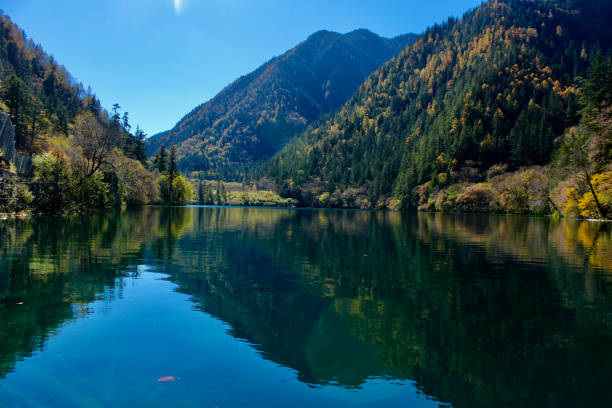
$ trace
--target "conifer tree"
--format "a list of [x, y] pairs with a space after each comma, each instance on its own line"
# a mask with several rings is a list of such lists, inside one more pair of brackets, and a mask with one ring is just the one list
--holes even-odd
[[205, 204], [205, 198], [206, 200], [205, 194], [202, 177], [200, 176], [199, 180], [198, 189], [198, 204], [202, 205]]
[[159, 172], [163, 174], [167, 172], [168, 166], [168, 154], [167, 150], [163, 144], [160, 149], [156, 154], [155, 158], [154, 159], [153, 168], [157, 169]]

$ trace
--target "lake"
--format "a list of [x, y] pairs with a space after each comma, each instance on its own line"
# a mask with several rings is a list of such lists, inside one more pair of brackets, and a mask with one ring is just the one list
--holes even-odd
[[0, 220], [0, 407], [393, 407], [612, 407], [612, 224], [520, 217], [383, 212], [196, 207], [174, 208], [152, 207], [100, 215]]

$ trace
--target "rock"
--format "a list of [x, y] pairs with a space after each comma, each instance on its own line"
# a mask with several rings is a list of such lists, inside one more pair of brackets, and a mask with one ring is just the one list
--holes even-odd
[[0, 148], [2, 151], [3, 158], [14, 164], [18, 174], [27, 177], [31, 176], [33, 171], [31, 157], [18, 153], [15, 147], [15, 132], [14, 125], [11, 123], [9, 115], [0, 113]]

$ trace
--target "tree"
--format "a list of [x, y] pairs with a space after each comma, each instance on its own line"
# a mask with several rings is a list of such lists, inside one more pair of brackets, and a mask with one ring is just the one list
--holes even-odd
[[583, 206], [582, 215], [593, 213], [587, 207], [596, 209], [597, 215], [602, 218], [612, 217], [610, 205], [607, 199], [608, 183], [610, 178], [605, 176], [604, 172], [612, 159], [612, 58], [604, 58], [598, 55], [589, 70], [589, 76], [583, 88], [584, 101], [585, 107], [582, 112], [582, 119], [578, 126], [570, 128], [565, 134], [558, 152], [558, 163], [565, 167], [565, 171], [574, 174], [579, 184], [572, 192], [583, 194], [582, 203], [591, 203]]
[[221, 198], [223, 199], [223, 203], [226, 204], [227, 204], [228, 199], [227, 198], [227, 191], [225, 189], [223, 182], [221, 182]]
[[159, 186], [154, 182], [149, 173], [140, 162], [120, 155], [115, 166], [117, 174], [125, 192], [125, 203], [129, 206], [136, 206], [143, 205], [155, 202], [159, 197]]
[[5, 101], [8, 108], [11, 121], [15, 126], [15, 137], [17, 148], [23, 150], [25, 149], [27, 140], [27, 118], [31, 103], [32, 96], [26, 84], [21, 79], [12, 74], [7, 80], [2, 96]]
[[176, 154], [176, 147], [172, 146], [170, 153], [168, 164], [168, 175], [172, 178], [174, 178], [178, 173], [178, 166]]
[[106, 163], [112, 151], [117, 145], [117, 134], [100, 123], [100, 122], [91, 112], [85, 111], [75, 118], [75, 122], [73, 136], [75, 144], [81, 148], [83, 157], [87, 166], [83, 169], [85, 177], [90, 177]]
[[131, 127], [131, 126], [129, 123], [129, 116], [128, 112], [124, 112], [122, 119], [122, 126], [126, 133], [130, 133]]
[[569, 129], [564, 137], [558, 153], [558, 158], [559, 164], [563, 167], [566, 172], [570, 172], [575, 174], [579, 182], [583, 184], [583, 188], [589, 191], [592, 195], [600, 216], [604, 219], [608, 214], [608, 209], [603, 206], [593, 185], [593, 176], [601, 167], [601, 163], [596, 158], [597, 156], [592, 142], [593, 140], [589, 131], [583, 126], [578, 126]]
[[99, 117], [101, 109], [101, 106], [99, 101], [95, 95], [91, 94], [91, 90], [89, 88], [88, 92], [88, 96], [89, 94], [87, 101], [86, 109], [91, 112], [94, 116]]
[[173, 189], [175, 185], [174, 181], [179, 174], [178, 172], [176, 158], [176, 147], [172, 146], [170, 153], [168, 165], [168, 170], [167, 174], [168, 174], [169, 181], [167, 185], [169, 189], [168, 196], [171, 197], [171, 201], [174, 201], [175, 193]]
[[612, 57], [603, 57], [599, 51], [588, 71], [588, 79], [584, 87], [584, 93], [587, 105], [587, 109], [595, 109], [601, 111], [603, 108], [612, 104]]
[[121, 107], [118, 103], [114, 103], [112, 109], [112, 114], [113, 112], [111, 119], [117, 126], [117, 128], [120, 124], [120, 120], [121, 116], [120, 117], [119, 111], [121, 108]]
[[[97, 208], [104, 208], [111, 204], [109, 194], [109, 184], [105, 183], [103, 171], [96, 171], [91, 174], [87, 173], [89, 165], [85, 159], [73, 161], [70, 166], [72, 184], [71, 193], [71, 197], [74, 206], [74, 210], [80, 211]], [[117, 201], [121, 202], [122, 197], [118, 197]]]
[[135, 146], [134, 158], [144, 164], [146, 163], [147, 157], [145, 142], [146, 137], [146, 133], [141, 129], [137, 126], [134, 138], [135, 138], [136, 148]]
[[153, 161], [153, 168], [158, 170], [161, 174], [165, 173], [168, 167], [168, 153], [164, 145], [162, 145], [160, 149], [156, 154]]
[[179, 174], [172, 178], [168, 175], [161, 176], [159, 183], [161, 198], [163, 203], [169, 205], [184, 205], [188, 203], [193, 196], [193, 189], [190, 183]]
[[[597, 192], [597, 195], [586, 193], [578, 200], [577, 205], [581, 215], [588, 218], [597, 217], [601, 206], [608, 209], [608, 213], [612, 204], [612, 171], [595, 174], [592, 179], [593, 190]], [[599, 203], [595, 202], [594, 197], [598, 197]]]
[[34, 174], [34, 191], [36, 198], [34, 204], [39, 211], [46, 213], [58, 213], [72, 210], [72, 176], [61, 152], [55, 154], [47, 153], [43, 154], [34, 156], [33, 160]]
[[54, 64], [47, 73], [46, 77], [43, 82], [43, 89], [46, 95], [52, 97], [55, 95], [57, 80], [56, 70], [56, 66]]
[[202, 205], [205, 204], [206, 197], [205, 194], [204, 185], [202, 179], [200, 175], [198, 186], [198, 204]]

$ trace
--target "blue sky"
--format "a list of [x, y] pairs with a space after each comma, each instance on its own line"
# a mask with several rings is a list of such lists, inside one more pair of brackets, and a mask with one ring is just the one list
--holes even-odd
[[389, 37], [410, 32], [421, 32], [433, 23], [443, 21], [449, 16], [460, 16], [467, 10], [480, 4], [480, 0], [173, 0], [2, 0], [0, 8], [32, 38], [86, 86], [91, 86], [107, 109], [117, 102], [130, 113], [133, 125], [138, 124], [150, 135], [171, 128], [182, 116], [201, 103], [206, 101], [235, 79], [253, 70], [271, 58], [295, 46], [313, 32], [323, 29], [344, 33], [359, 28], [366, 28], [378, 34]]

